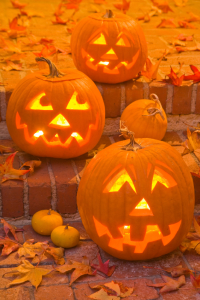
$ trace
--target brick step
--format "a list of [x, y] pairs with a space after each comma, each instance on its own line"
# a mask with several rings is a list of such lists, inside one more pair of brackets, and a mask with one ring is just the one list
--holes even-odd
[[[113, 143], [124, 139], [119, 134], [110, 136], [106, 135], [102, 136], [99, 142], [93, 150], [79, 157], [72, 159], [41, 158], [42, 163], [40, 167], [35, 169], [34, 174], [26, 177], [25, 181], [11, 180], [1, 184], [0, 195], [0, 216], [4, 218], [20, 220], [30, 220], [32, 215], [38, 210], [51, 208], [58, 211], [65, 219], [74, 220], [79, 219], [76, 202], [76, 196], [79, 183], [86, 167], [94, 155], [101, 150]], [[0, 145], [10, 146], [18, 152], [14, 161], [14, 168], [19, 168], [21, 164], [29, 160], [39, 159], [21, 151], [11, 140], [3, 139], [5, 140], [0, 140]], [[184, 148], [181, 144], [186, 137], [184, 132], [167, 132], [163, 140], [170, 144], [180, 153], [182, 153]], [[184, 155], [183, 158], [191, 172], [199, 173], [198, 172], [200, 165], [200, 154], [197, 152]], [[193, 177], [194, 181], [196, 197], [196, 204], [200, 204], [200, 179], [197, 177]], [[0, 156], [0, 163], [3, 163], [9, 154], [4, 154]]]

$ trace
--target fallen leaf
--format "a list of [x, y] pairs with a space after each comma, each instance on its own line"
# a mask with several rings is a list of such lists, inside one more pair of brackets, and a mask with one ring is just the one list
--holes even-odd
[[200, 275], [196, 276], [195, 277], [192, 273], [190, 276], [190, 277], [192, 284], [198, 291], [199, 293], [200, 289]]
[[31, 173], [35, 172], [34, 171], [34, 167], [39, 167], [41, 165], [41, 161], [39, 160], [30, 160], [32, 161], [28, 161], [23, 164], [20, 168], [21, 170], [23, 166], [24, 167], [29, 167], [30, 174]]
[[18, 242], [18, 238], [16, 234], [16, 231], [23, 231], [23, 229], [19, 229], [16, 227], [10, 224], [6, 221], [3, 219], [1, 219], [1, 223], [2, 223], [4, 227], [4, 231], [7, 237], [8, 235], [9, 232], [11, 232], [16, 241], [17, 240]]
[[12, 52], [21, 53], [20, 43], [15, 44], [11, 41], [3, 39], [5, 38], [0, 37], [0, 48], [4, 48], [2, 49]]
[[15, 70], [19, 71], [22, 70], [22, 63], [17, 64], [12, 62], [13, 61], [6, 61], [7, 65], [7, 66], [1, 68], [6, 71]]
[[[25, 58], [26, 57], [26, 53], [16, 53], [18, 54], [13, 54], [5, 58], [4, 61], [8, 61], [6, 60], [12, 61], [16, 61], [14, 62], [20, 61], [20, 60]], [[13, 151], [14, 150], [10, 151], [13, 152]]]
[[113, 4], [115, 8], [117, 8], [119, 10], [123, 11], [123, 13], [127, 13], [125, 12], [128, 11], [130, 6], [131, 1], [123, 0], [122, 0], [122, 4], [118, 4], [117, 2], [117, 4]]
[[15, 180], [23, 180], [23, 178], [19, 178], [30, 171], [28, 170], [18, 170], [13, 168], [13, 161], [15, 156], [17, 152], [14, 153], [8, 156], [4, 164], [0, 164], [0, 173], [4, 174], [3, 175], [2, 180], [2, 182], [6, 182], [4, 181], [12, 179]]
[[99, 263], [99, 265], [95, 264], [91, 264], [91, 268], [92, 267], [101, 272], [107, 275], [107, 276], [111, 276], [113, 273], [115, 269], [115, 266], [113, 266], [109, 267], [109, 260], [108, 260], [104, 263], [103, 263], [100, 255], [99, 252], [97, 256]]
[[160, 293], [164, 293], [173, 291], [177, 290], [183, 285], [186, 283], [185, 280], [185, 276], [183, 275], [178, 278], [178, 280], [175, 280], [167, 276], [161, 275], [162, 279], [166, 282], [162, 283], [152, 284], [147, 284], [148, 286], [153, 287], [162, 287], [160, 291]]
[[0, 247], [3, 247], [2, 251], [1, 256], [6, 256], [13, 252], [17, 251], [19, 247], [19, 243], [15, 242], [17, 241], [12, 240], [7, 237], [3, 238], [0, 238]]
[[66, 25], [67, 21], [62, 20], [59, 16], [55, 16], [56, 20], [57, 21], [52, 21], [53, 24], [57, 24]]
[[187, 36], [183, 34], [180, 34], [175, 38], [181, 41], [193, 41], [193, 36]]
[[194, 131], [193, 130], [192, 134], [189, 128], [187, 128], [187, 137], [188, 139], [181, 144], [185, 147], [184, 153], [183, 151], [182, 156], [188, 153], [194, 152], [195, 150], [200, 148], [200, 129], [198, 129]]
[[177, 75], [173, 70], [171, 66], [171, 70], [170, 74], [166, 75], [167, 77], [168, 75], [169, 79], [168, 81], [172, 84], [176, 86], [181, 86], [182, 82], [184, 79], [184, 75], [183, 75], [179, 77]]
[[159, 28], [163, 28], [172, 27], [177, 28], [177, 26], [174, 22], [173, 19], [161, 19], [161, 23], [155, 27]]
[[1, 145], [0, 146], [0, 151], [1, 155], [3, 153], [8, 153], [13, 152], [13, 148], [12, 147], [8, 147]]
[[186, 28], [197, 29], [197, 27], [193, 25], [188, 22], [184, 21], [178, 21], [179, 26], [182, 28]]
[[20, 8], [20, 12], [22, 16], [23, 15], [30, 17], [41, 17], [41, 18], [45, 16], [43, 15], [45, 14], [34, 11], [29, 11], [21, 10]]
[[195, 22], [200, 20], [200, 16], [193, 14], [195, 13], [189, 12], [190, 18], [184, 20], [184, 21], [189, 22]]
[[66, 7], [66, 9], [73, 9], [78, 10], [79, 8], [79, 3], [75, 4], [77, 3], [65, 3], [62, 5]]
[[15, 17], [10, 23], [9, 21], [9, 25], [10, 29], [18, 31], [22, 31], [26, 30], [26, 27], [24, 26], [19, 26], [18, 23], [19, 18], [17, 17]]
[[56, 53], [57, 51], [56, 47], [52, 45], [44, 45], [46, 46], [42, 48], [41, 52], [37, 53], [33, 52], [34, 55], [38, 57], [47, 57], [52, 55]]
[[19, 2], [18, 0], [10, 0], [14, 8], [20, 9], [25, 7], [27, 4]]
[[154, 3], [152, 4], [162, 10], [163, 13], [167, 13], [169, 11], [173, 12], [174, 11], [170, 8], [167, 0], [150, 0]]
[[65, 264], [64, 253], [64, 248], [59, 247], [59, 248], [52, 247], [48, 247], [45, 252], [45, 254], [49, 255], [53, 257], [56, 263], [56, 264], [63, 265]]
[[158, 75], [157, 75], [159, 67], [160, 64], [163, 58], [166, 54], [166, 51], [161, 57], [156, 63], [156, 64], [153, 65], [149, 58], [147, 58], [146, 63], [146, 70], [142, 70], [141, 72], [141, 76], [142, 75], [148, 78], [149, 79], [154, 80], [152, 79], [157, 79]]
[[184, 76], [184, 80], [193, 80], [194, 83], [196, 83], [200, 81], [200, 72], [197, 67], [193, 66], [195, 65], [190, 65], [190, 67], [194, 74], [192, 75], [188, 75]]
[[41, 38], [39, 42], [41, 44], [45, 45], [53, 43], [54, 40], [53, 39], [45, 38]]
[[168, 268], [164, 268], [165, 271], [171, 273], [172, 277], [178, 277], [182, 275], [188, 275], [192, 273], [193, 271], [187, 268], [183, 268], [182, 265], [178, 265], [178, 266]]
[[11, 274], [16, 275], [19, 277], [17, 278], [10, 283], [8, 285], [9, 288], [12, 285], [23, 283], [27, 281], [30, 281], [33, 286], [37, 289], [37, 288], [40, 284], [42, 280], [42, 277], [48, 274], [53, 271], [50, 269], [49, 269], [38, 267], [33, 266], [30, 262], [26, 260], [22, 260], [21, 264], [18, 267], [14, 268], [12, 272], [5, 273], [3, 276]]
[[174, 0], [176, 6], [181, 7], [185, 6], [188, 1], [189, 0]]
[[56, 11], [54, 13], [55, 16], [59, 16], [63, 14], [64, 12], [64, 10], [62, 10], [63, 3], [61, 2], [56, 9]]
[[56, 270], [60, 272], [61, 273], [66, 273], [72, 271], [73, 271], [71, 275], [70, 286], [75, 281], [81, 276], [86, 275], [95, 275], [96, 273], [97, 272], [92, 272], [91, 265], [90, 267], [87, 263], [86, 265], [84, 260], [82, 263], [81, 263], [74, 261], [70, 260], [67, 262], [68, 263], [56, 268]]
[[177, 40], [174, 40], [171, 42], [168, 43], [174, 46], [181, 46], [185, 47], [186, 44], [182, 41], [179, 40], [179, 39], [175, 39]]
[[[45, 242], [36, 242], [35, 244], [33, 239], [29, 239], [18, 249], [18, 253], [19, 257], [25, 256], [23, 257], [28, 258], [34, 259], [37, 255], [41, 261], [42, 259], [43, 261], [43, 257], [41, 256], [45, 255], [46, 248], [47, 249], [49, 246], [47, 241]], [[46, 255], [44, 258], [45, 259], [47, 259]]]
[[89, 285], [92, 289], [99, 289], [99, 291], [89, 296], [88, 297], [92, 299], [113, 300], [118, 300], [118, 299], [127, 297], [131, 295], [134, 289], [135, 288], [129, 288], [125, 286], [120, 282], [114, 281], [113, 281], [100, 285], [93, 286]]

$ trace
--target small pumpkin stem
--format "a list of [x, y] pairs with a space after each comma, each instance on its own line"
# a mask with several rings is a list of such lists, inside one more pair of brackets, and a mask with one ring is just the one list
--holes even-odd
[[[124, 121], [123, 123], [120, 119], [120, 130], [118, 130], [122, 133], [125, 133], [130, 138], [130, 142], [126, 145], [121, 148], [122, 149], [128, 151], [137, 151], [138, 149], [142, 149], [143, 147], [134, 140], [134, 134], [133, 132], [128, 130], [127, 126], [125, 126]], [[123, 129], [122, 127], [123, 125]]]
[[149, 108], [147, 109], [148, 115], [142, 115], [145, 116], [153, 116], [157, 114], [161, 114], [160, 115], [164, 121], [165, 119], [165, 118], [162, 111], [162, 106], [158, 97], [156, 94], [150, 94], [150, 99], [154, 101], [159, 104], [159, 108]]
[[65, 75], [64, 73], [60, 72], [57, 68], [54, 63], [52, 63], [49, 59], [42, 57], [37, 57], [35, 58], [36, 62], [41, 61], [46, 62], [48, 64], [50, 72], [48, 75], [43, 75], [48, 78], [52, 78], [57, 77], [57, 78], [62, 77]]
[[103, 18], [113, 18], [114, 16], [114, 15], [112, 11], [113, 10], [106, 10], [106, 12], [104, 16], [103, 14]]
[[51, 210], [50, 208], [47, 214], [47, 215], [51, 215]]
[[66, 224], [65, 229], [68, 229], [69, 224]]

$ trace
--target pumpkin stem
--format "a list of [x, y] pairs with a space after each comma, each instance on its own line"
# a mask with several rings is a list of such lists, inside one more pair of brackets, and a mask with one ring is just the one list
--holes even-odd
[[60, 72], [57, 68], [54, 63], [52, 63], [49, 59], [42, 57], [37, 57], [35, 58], [36, 62], [41, 61], [46, 62], [48, 64], [50, 72], [48, 75], [43, 75], [48, 78], [61, 77], [65, 75], [65, 74]]
[[68, 229], [69, 224], [66, 224], [65, 229]]
[[51, 210], [50, 208], [47, 214], [47, 215], [51, 215]]
[[114, 16], [113, 12], [111, 11], [113, 10], [107, 9], [105, 15], [103, 15], [103, 18], [113, 18]]
[[162, 110], [162, 106], [157, 95], [155, 94], [150, 94], [150, 99], [154, 101], [159, 104], [159, 108], [149, 108], [147, 109], [148, 115], [142, 115], [145, 116], [153, 116], [159, 113], [163, 120], [165, 120], [164, 114], [163, 114]]
[[[124, 121], [123, 123], [120, 119], [120, 130], [119, 130], [122, 134], [122, 132], [126, 134], [130, 138], [130, 142], [126, 145], [121, 148], [122, 149], [128, 151], [137, 151], [138, 149], [142, 149], [143, 147], [134, 140], [134, 134], [133, 132], [128, 130], [127, 126], [125, 126]], [[123, 125], [123, 129], [122, 127]]]

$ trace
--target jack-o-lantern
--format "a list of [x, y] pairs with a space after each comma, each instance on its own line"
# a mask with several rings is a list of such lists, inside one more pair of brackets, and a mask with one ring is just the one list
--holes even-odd
[[189, 230], [192, 222], [194, 205], [194, 190], [192, 178], [188, 169], [179, 153], [166, 143], [157, 140], [147, 139], [138, 139], [136, 144], [133, 139], [128, 146], [126, 140], [114, 144], [99, 152], [92, 160], [87, 167], [84, 173], [79, 186], [77, 200], [78, 207], [83, 224], [87, 232], [94, 241], [104, 250], [110, 254], [121, 259], [130, 260], [141, 260], [154, 258], [170, 252], [178, 247], [182, 240]]
[[47, 75], [47, 70], [45, 69], [27, 76], [19, 82], [10, 98], [8, 105], [6, 119], [9, 132], [15, 143], [23, 150], [33, 155], [62, 158], [69, 158], [78, 156], [90, 150], [96, 145], [100, 138], [103, 130], [105, 119], [105, 109], [102, 97], [96, 85], [84, 73], [71, 69], [62, 70], [63, 74], [57, 70], [55, 66], [47, 59], [37, 57], [37, 61], [46, 61], [49, 65], [51, 73]]
[[147, 56], [147, 44], [142, 29], [136, 21], [127, 15], [116, 13], [113, 15], [112, 11], [108, 10], [106, 14], [96, 13], [88, 16], [79, 22], [73, 31], [71, 39], [72, 56], [75, 64], [78, 69], [86, 74], [93, 80], [98, 82], [113, 83], [122, 82], [131, 79], [141, 71], [145, 63]]
[[[150, 99], [143, 99], [137, 100], [132, 103], [126, 107], [121, 116], [121, 121], [130, 131], [134, 132], [134, 138], [151, 138], [161, 140], [164, 136], [166, 132], [167, 128], [167, 118], [164, 109], [163, 109], [158, 97], [156, 94], [151, 94]], [[124, 133], [122, 133], [126, 139], [129, 137]]]

